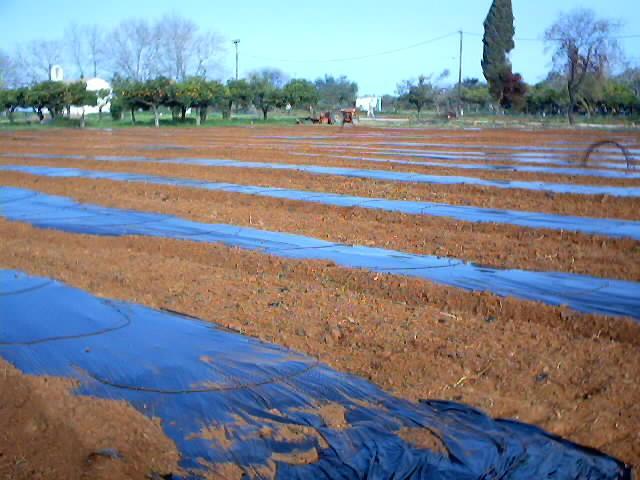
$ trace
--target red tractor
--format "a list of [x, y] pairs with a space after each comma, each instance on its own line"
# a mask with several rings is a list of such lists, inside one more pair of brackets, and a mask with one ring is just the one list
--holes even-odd
[[359, 123], [359, 113], [357, 108], [350, 108], [341, 110], [342, 116], [342, 126], [344, 127], [345, 124], [350, 123], [355, 126]]
[[353, 125], [357, 125], [359, 121], [359, 111], [355, 108], [350, 108], [346, 109], [341, 109], [339, 113], [334, 113], [330, 111], [323, 112], [318, 117], [312, 116], [297, 119], [298, 124], [310, 123], [315, 124], [325, 124], [332, 125], [340, 123], [343, 127], [346, 123], [350, 123]]

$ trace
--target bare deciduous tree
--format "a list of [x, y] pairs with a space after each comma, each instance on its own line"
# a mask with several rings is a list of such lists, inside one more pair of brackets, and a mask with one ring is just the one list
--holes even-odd
[[163, 18], [156, 24], [156, 34], [159, 40], [160, 51], [159, 60], [163, 73], [168, 77], [180, 81], [185, 80], [190, 60], [192, 56], [197, 30], [197, 25], [192, 21], [174, 14], [163, 16]]
[[554, 66], [558, 71], [566, 76], [569, 101], [568, 117], [570, 124], [574, 124], [574, 111], [577, 103], [580, 90], [589, 74], [604, 75], [609, 67], [616, 59], [620, 51], [619, 46], [613, 35], [620, 27], [620, 23], [606, 19], [598, 19], [593, 11], [586, 9], [576, 9], [563, 15], [545, 32], [545, 40], [549, 49], [553, 50], [553, 58]]
[[193, 72], [195, 76], [206, 78], [219, 68], [219, 64], [215, 57], [223, 52], [223, 39], [216, 32], [206, 32], [199, 35], [196, 39], [194, 49], [194, 63]]
[[9, 55], [0, 50], [0, 89], [10, 85], [10, 77], [14, 74], [12, 73], [13, 67], [13, 63]]
[[55, 64], [61, 63], [63, 58], [63, 42], [55, 40], [36, 40], [18, 48], [16, 56], [16, 67], [21, 70], [22, 81], [25, 83], [33, 83], [49, 79], [50, 67]]
[[215, 63], [215, 55], [221, 51], [221, 38], [213, 32], [199, 32], [198, 26], [192, 21], [176, 14], [171, 14], [163, 17], [155, 26], [155, 33], [158, 40], [158, 62], [162, 75], [182, 82], [189, 76], [195, 75], [205, 77]]
[[109, 53], [112, 63], [112, 70], [126, 78], [137, 81], [141, 81], [151, 78], [157, 73], [156, 62], [158, 50], [157, 38], [154, 30], [145, 20], [137, 19], [130, 19], [122, 22], [112, 31], [107, 42], [110, 49]]
[[104, 44], [105, 40], [103, 32], [98, 25], [93, 24], [85, 28], [87, 50], [88, 60], [92, 68], [94, 78], [98, 76], [99, 66], [101, 63], [104, 56]]
[[86, 52], [86, 44], [84, 40], [84, 33], [82, 27], [75, 23], [71, 23], [66, 29], [64, 35], [64, 42], [69, 59], [76, 69], [81, 78], [84, 78], [84, 68], [87, 57]]

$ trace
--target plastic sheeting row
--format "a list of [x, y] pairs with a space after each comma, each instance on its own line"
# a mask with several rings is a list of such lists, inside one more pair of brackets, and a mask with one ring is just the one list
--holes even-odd
[[370, 271], [415, 277], [441, 284], [473, 291], [486, 291], [501, 296], [509, 296], [556, 305], [565, 305], [581, 312], [632, 317], [640, 320], [640, 283], [557, 272], [540, 272], [512, 269], [504, 270], [480, 266], [455, 259], [413, 254], [393, 250], [333, 243], [310, 237], [223, 224], [207, 224], [161, 214], [111, 208], [88, 204], [80, 204], [67, 197], [53, 196], [30, 190], [0, 186], [0, 215], [8, 220], [26, 222], [37, 227], [55, 229], [67, 232], [112, 236], [141, 235], [204, 242], [213, 242], [287, 258], [331, 261], [343, 267], [366, 269]]
[[[498, 161], [502, 162], [533, 163], [552, 165], [560, 165], [574, 167], [578, 166], [576, 155], [568, 152], [538, 151], [534, 150], [525, 152], [517, 149], [508, 153], [504, 151], [492, 152], [472, 150], [456, 150], [452, 151], [440, 150], [408, 149], [392, 149], [360, 145], [325, 143], [311, 143], [310, 146], [332, 152], [340, 152], [352, 150], [385, 156], [416, 158], [426, 158], [430, 159], [493, 162]], [[603, 155], [601, 150], [598, 150], [598, 154], [593, 157], [593, 164], [603, 168], [628, 170], [625, 158], [620, 155]], [[300, 144], [290, 144], [290, 146], [299, 148]], [[587, 145], [580, 153], [587, 151]], [[282, 143], [278, 147], [283, 147], [287, 145]], [[632, 164], [637, 165], [637, 161]], [[448, 147], [453, 145], [444, 145]]]
[[626, 187], [599, 185], [566, 184], [532, 181], [489, 180], [480, 178], [456, 176], [432, 175], [409, 172], [404, 172], [309, 165], [303, 165], [267, 162], [257, 162], [217, 159], [187, 158], [175, 158], [155, 159], [142, 156], [100, 156], [41, 154], [5, 154], [5, 157], [39, 158], [48, 159], [79, 159], [105, 161], [127, 161], [161, 163], [178, 164], [213, 167], [222, 167], [246, 169], [260, 169], [298, 171], [318, 175], [325, 175], [338, 176], [405, 183], [414, 183], [448, 185], [470, 185], [504, 189], [519, 189], [550, 192], [560, 194], [597, 195], [607, 195], [619, 197], [640, 197], [640, 187]]
[[[526, 152], [518, 153], [494, 153], [471, 151], [415, 150], [382, 149], [373, 147], [352, 145], [320, 144], [315, 143], [303, 146], [323, 149], [336, 158], [362, 160], [377, 162], [387, 161], [391, 163], [405, 164], [410, 165], [439, 166], [465, 169], [467, 164], [448, 162], [446, 164], [382, 158], [363, 157], [344, 155], [345, 151], [356, 150], [365, 154], [389, 157], [423, 158], [433, 160], [453, 160], [473, 162], [483, 162], [471, 169], [504, 170], [554, 174], [559, 173], [569, 175], [590, 176], [610, 178], [637, 178], [638, 172], [629, 171], [626, 161], [613, 156], [593, 156], [592, 162], [588, 168], [582, 168], [575, 158], [565, 154], [535, 153]], [[265, 147], [282, 150], [289, 154], [298, 155], [321, 156], [325, 154], [294, 151], [302, 146], [301, 144], [282, 142], [268, 145], [251, 143], [243, 145], [244, 148], [264, 149]], [[530, 171], [527, 164], [538, 164], [569, 167], [563, 168], [534, 167]], [[495, 162], [516, 162], [516, 164], [503, 163], [495, 164]], [[614, 171], [610, 170], [624, 170], [624, 172]]]
[[[416, 161], [369, 157], [363, 157], [344, 155], [334, 155], [333, 158], [371, 162], [374, 163], [389, 163], [394, 164], [449, 168], [468, 170], [482, 170], [506, 172], [515, 172], [578, 176], [600, 177], [604, 178], [623, 179], [640, 179], [640, 172], [617, 171], [592, 168], [559, 168], [532, 166], [512, 165], [472, 164], [452, 162], [422, 161]], [[322, 154], [299, 152], [290, 152], [291, 155], [313, 157], [322, 156]]]
[[[493, 151], [514, 151], [518, 152], [525, 151], [531, 153], [548, 152], [560, 154], [583, 153], [592, 143], [559, 141], [545, 146], [537, 145], [487, 145], [468, 143], [463, 144], [457, 143], [431, 142], [409, 142], [405, 140], [391, 141], [385, 138], [384, 141], [374, 141], [364, 145], [329, 142], [315, 143], [320, 145], [333, 146], [347, 146], [351, 148], [375, 148], [388, 146], [395, 147], [460, 148], [471, 149], [478, 154], [483, 154]], [[256, 136], [255, 139], [284, 140], [296, 141], [297, 144], [305, 144], [303, 142], [332, 140], [341, 141], [353, 138], [378, 138], [385, 137], [385, 134], [363, 135], [351, 134], [347, 136], [336, 135], [332, 136]], [[601, 147], [597, 152], [617, 154], [612, 158], [621, 158], [621, 153], [619, 149], [614, 147]], [[413, 136], [403, 135], [402, 138], [421, 140], [430, 136]], [[437, 135], [438, 138], [460, 139], [459, 135]], [[628, 150], [635, 155], [640, 154], [640, 149], [627, 146]]]
[[[161, 419], [164, 432], [175, 442], [181, 454], [181, 465], [188, 478], [202, 478], [221, 465], [234, 465], [250, 478], [267, 470], [276, 479], [334, 479], [338, 478], [458, 480], [486, 478], [630, 479], [632, 471], [622, 463], [593, 449], [583, 448], [530, 425], [508, 420], [495, 420], [466, 405], [440, 401], [409, 402], [394, 397], [362, 379], [334, 371], [310, 357], [217, 327], [199, 320], [130, 303], [96, 297], [88, 293], [51, 280], [0, 269], [0, 356], [26, 374], [66, 377], [79, 381], [75, 394], [128, 402], [144, 415]], [[422, 432], [433, 439], [431, 449], [406, 440], [403, 432]], [[329, 407], [344, 417], [333, 422], [322, 412]], [[219, 432], [224, 441], [212, 441], [211, 432]]]
[[468, 206], [460, 206], [428, 202], [407, 201], [351, 196], [320, 192], [214, 182], [130, 173], [97, 171], [58, 167], [10, 165], [0, 165], [0, 171], [12, 171], [41, 176], [98, 179], [167, 185], [237, 193], [274, 198], [311, 202], [340, 207], [357, 207], [409, 214], [452, 218], [463, 221], [485, 223], [500, 223], [533, 228], [545, 228], [614, 237], [626, 237], [640, 240], [640, 222], [634, 221], [568, 216], [532, 212], [492, 209]]
[[[523, 153], [495, 154], [467, 151], [393, 150], [354, 146], [337, 146], [322, 144], [313, 144], [312, 147], [324, 149], [328, 154], [335, 155], [339, 158], [369, 160], [369, 158], [345, 155], [351, 150], [355, 150], [359, 153], [389, 157], [413, 158], [435, 160], [453, 160], [469, 162], [482, 162], [481, 166], [498, 167], [509, 167], [516, 172], [524, 164], [538, 164], [574, 168], [578, 171], [595, 172], [588, 176], [601, 176], [608, 177], [607, 172], [611, 170], [626, 170], [622, 172], [611, 172], [614, 176], [609, 178], [635, 178], [636, 173], [629, 171], [626, 163], [621, 160], [616, 162], [611, 158], [607, 161], [601, 157], [588, 168], [582, 168], [577, 162], [566, 155]], [[453, 168], [464, 168], [461, 163], [448, 162], [443, 165], [435, 164], [429, 165], [433, 162], [425, 162], [421, 164], [427, 166], [449, 166]], [[293, 145], [279, 144], [278, 148], [286, 149], [287, 153], [301, 154], [306, 152], [292, 152], [293, 147], [298, 149], [299, 145]], [[556, 169], [539, 166], [540, 170], [529, 170], [533, 173], [555, 173]], [[418, 161], [398, 160], [397, 163], [404, 163], [421, 165]], [[563, 173], [567, 168], [560, 168], [557, 173]], [[495, 162], [514, 162], [517, 164], [509, 163], [503, 163], [495, 164]], [[587, 175], [587, 173], [578, 173], [575, 175]], [[605, 175], [598, 174], [605, 171]], [[309, 154], [319, 156], [322, 154]]]

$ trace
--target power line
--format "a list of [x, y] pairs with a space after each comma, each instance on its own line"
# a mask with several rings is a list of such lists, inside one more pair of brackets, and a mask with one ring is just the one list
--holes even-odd
[[[544, 41], [543, 39], [537, 38], [516, 37], [514, 37], [515, 42], [516, 41]], [[463, 31], [465, 32], [463, 33], [470, 36], [479, 37], [483, 37], [484, 35], [480, 33]]]
[[[389, 55], [416, 48], [443, 40], [463, 33], [470, 36], [477, 37], [483, 37], [483, 34], [475, 32], [460, 31], [456, 31], [406, 46], [379, 52], [357, 56], [328, 59], [280, 59], [251, 55], [245, 55], [253, 59], [272, 62], [293, 63], [333, 63], [353, 61], [366, 59]], [[539, 38], [515, 37], [514, 41], [544, 42], [548, 40]], [[640, 38], [640, 34], [612, 36], [611, 38], [618, 39], [627, 39]], [[559, 39], [554, 40], [559, 41]]]
[[456, 31], [407, 46], [371, 54], [351, 57], [328, 59], [277, 59], [250, 55], [246, 55], [254, 59], [276, 62], [303, 63], [327, 63], [351, 61], [366, 59], [392, 54], [416, 48], [448, 38], [460, 33]]
[[[556, 41], [562, 41], [562, 39], [550, 39], [536, 38], [518, 37], [514, 37], [514, 41], [525, 41], [540, 42], [544, 42], [549, 40]], [[628, 34], [630, 35], [625, 35], [611, 36], [612, 39], [625, 39], [640, 38], [640, 34]], [[464, 34], [471, 36], [478, 37], [483, 37], [484, 35], [480, 33], [473, 32], [469, 32], [465, 31]]]

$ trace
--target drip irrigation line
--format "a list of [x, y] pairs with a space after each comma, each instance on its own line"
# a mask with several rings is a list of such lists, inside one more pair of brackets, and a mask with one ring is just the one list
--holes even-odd
[[33, 192], [35, 193], [28, 194], [21, 197], [9, 199], [10, 200], [0, 201], [0, 205], [5, 205], [16, 202], [29, 199], [30, 198], [37, 196], [38, 194], [37, 192]]
[[388, 268], [384, 267], [374, 266], [375, 272], [386, 273], [384, 272], [405, 271], [416, 271], [425, 270], [444, 269], [451, 268], [455, 267], [464, 263], [465, 262], [459, 261], [448, 265], [444, 265], [424, 267], [394, 267]]
[[216, 392], [233, 391], [245, 389], [249, 389], [277, 383], [283, 383], [289, 379], [295, 378], [305, 374], [316, 368], [320, 365], [320, 361], [314, 358], [314, 362], [310, 364], [305, 368], [297, 372], [288, 375], [276, 376], [264, 381], [256, 382], [242, 383], [232, 386], [215, 386], [203, 388], [183, 389], [164, 389], [148, 387], [128, 385], [110, 381], [90, 372], [86, 372], [89, 377], [102, 384], [115, 388], [125, 390], [168, 395], [175, 395], [192, 394]]
[[[104, 328], [90, 333], [82, 334], [59, 336], [48, 337], [36, 340], [21, 342], [4, 342], [0, 341], [0, 347], [5, 346], [30, 346], [59, 341], [68, 340], [72, 340], [103, 335], [109, 333], [123, 329], [131, 325], [132, 321], [128, 315], [110, 302], [106, 300], [101, 300], [105, 305], [109, 305], [122, 316], [123, 316], [125, 320], [122, 324], [112, 327]], [[55, 283], [51, 279], [47, 284]], [[39, 287], [42, 288], [44, 284]], [[36, 290], [35, 288], [30, 290]]]
[[625, 146], [618, 142], [613, 140], [608, 139], [606, 140], [599, 141], [590, 145], [585, 154], [582, 160], [582, 165], [587, 166], [589, 160], [592, 154], [597, 151], [601, 147], [607, 145], [612, 145], [619, 149], [623, 154], [625, 158], [627, 166], [628, 171], [635, 169], [635, 160], [631, 153]]
[[41, 284], [26, 288], [14, 291], [4, 292], [0, 292], [0, 296], [9, 296], [21, 294], [36, 291], [49, 285], [54, 282], [52, 281], [54, 280], [50, 280], [42, 283]]

